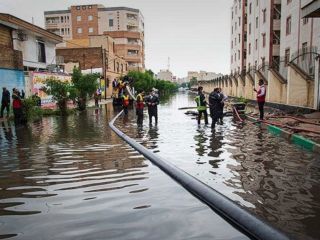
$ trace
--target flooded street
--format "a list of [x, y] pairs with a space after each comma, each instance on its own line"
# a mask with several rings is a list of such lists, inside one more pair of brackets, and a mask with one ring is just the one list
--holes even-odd
[[178, 94], [165, 101], [159, 108], [159, 125], [150, 127], [146, 115], [143, 129], [137, 129], [133, 112], [129, 113], [129, 118], [121, 117], [116, 125], [127, 134], [158, 154], [174, 164], [259, 216], [286, 232], [293, 238], [300, 239], [320, 239], [319, 223], [320, 219], [320, 157], [316, 154], [303, 150], [296, 146], [289, 144], [286, 140], [272, 135], [256, 126], [249, 124], [242, 126], [233, 123], [230, 117], [224, 119], [224, 125], [217, 125], [215, 131], [203, 124], [198, 128], [195, 118], [187, 115], [177, 108], [195, 105], [192, 95]]
[[[64, 118], [56, 117], [43, 118], [40, 122], [32, 124], [29, 128], [23, 128], [15, 129], [12, 123], [0, 123], [0, 144], [1, 148], [0, 157], [0, 239], [159, 239], [248, 239], [244, 235], [236, 230], [204, 204], [199, 201], [147, 160], [118, 138], [108, 127], [108, 122], [115, 114], [111, 105], [99, 109], [90, 109], [85, 113]], [[170, 105], [169, 109], [175, 107]]]

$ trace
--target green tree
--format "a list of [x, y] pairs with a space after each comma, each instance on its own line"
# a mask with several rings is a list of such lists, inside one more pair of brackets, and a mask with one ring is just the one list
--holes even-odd
[[192, 77], [190, 81], [190, 86], [196, 86], [197, 84], [197, 78], [196, 77]]
[[72, 83], [75, 89], [75, 91], [71, 94], [78, 97], [78, 105], [80, 110], [85, 110], [86, 108], [86, 104], [88, 96], [92, 96], [97, 89], [98, 87], [98, 78], [101, 76], [98, 74], [87, 74], [83, 75], [80, 69], [75, 67], [73, 70], [72, 79]]
[[46, 80], [46, 87], [43, 87], [41, 90], [45, 92], [46, 94], [51, 95], [52, 95], [53, 99], [57, 102], [57, 105], [62, 115], [66, 115], [67, 113], [67, 102], [72, 99], [71, 98], [69, 94], [73, 87], [68, 82], [64, 82], [58, 79], [54, 78], [50, 78]]

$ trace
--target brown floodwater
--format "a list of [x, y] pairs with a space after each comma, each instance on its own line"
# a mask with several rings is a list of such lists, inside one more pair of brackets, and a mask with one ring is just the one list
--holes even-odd
[[130, 136], [134, 138], [148, 148], [239, 204], [240, 205], [276, 227], [281, 229], [294, 239], [320, 239], [320, 155], [309, 152], [289, 143], [284, 139], [272, 135], [265, 130], [251, 124], [239, 125], [233, 121], [231, 117], [225, 117], [223, 125], [217, 125], [213, 132], [210, 127], [203, 124], [199, 127], [193, 117], [185, 115], [186, 110], [178, 110], [178, 108], [195, 105], [194, 96], [186, 94], [177, 94], [163, 102], [159, 108], [159, 126], [149, 126], [147, 114], [146, 113], [143, 128], [136, 128], [134, 112], [130, 112], [128, 117], [122, 117], [117, 121], [117, 126]]
[[[225, 221], [209, 208], [190, 194], [150, 162], [117, 137], [108, 127], [108, 123], [115, 114], [112, 106], [108, 105], [100, 109], [90, 109], [85, 113], [67, 117], [47, 117], [36, 123], [31, 124], [28, 128], [15, 128], [12, 123], [0, 122], [0, 239], [61, 239], [65, 240], [74, 239], [184, 239], [248, 239], [244, 235]], [[163, 138], [160, 134], [168, 133], [167, 139], [185, 141], [185, 134], [176, 136], [161, 116], [161, 123], [158, 130], [146, 129], [145, 135], [148, 147], [155, 147], [162, 153], [161, 143]], [[176, 108], [174, 99], [168, 104], [163, 105], [160, 111], [171, 111]], [[188, 159], [184, 159], [180, 153], [176, 152], [176, 157], [182, 161], [193, 161], [192, 155], [188, 155]], [[184, 146], [192, 151], [196, 149], [192, 143]], [[130, 132], [135, 133], [135, 126], [129, 124]], [[189, 137], [193, 138], [197, 133], [196, 129]], [[165, 154], [172, 158], [171, 151]], [[193, 121], [188, 128], [193, 129]], [[234, 179], [230, 184], [235, 186]], [[182, 133], [184, 128], [180, 126]], [[154, 140], [150, 140], [151, 135]]]

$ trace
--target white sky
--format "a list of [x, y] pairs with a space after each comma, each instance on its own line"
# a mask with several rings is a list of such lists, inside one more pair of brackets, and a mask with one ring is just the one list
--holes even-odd
[[44, 17], [43, 12], [50, 10], [63, 10], [72, 5], [83, 4], [102, 4], [108, 7], [122, 6], [140, 9], [145, 19], [145, 26], [146, 68], [151, 69], [156, 73], [161, 69], [167, 69], [168, 56], [170, 59], [170, 70], [179, 77], [183, 77], [187, 75], [187, 71], [197, 71], [201, 70], [225, 73], [229, 73], [230, 31], [230, 18], [231, 0], [121, 0], [0, 0], [0, 12], [9, 13], [30, 22], [34, 17], [34, 23], [44, 28]]

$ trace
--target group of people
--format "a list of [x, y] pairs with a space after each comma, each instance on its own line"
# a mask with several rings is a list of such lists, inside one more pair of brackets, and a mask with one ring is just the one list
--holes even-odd
[[[147, 106], [149, 118], [149, 124], [152, 125], [153, 119], [154, 117], [156, 126], [158, 123], [158, 111], [157, 107], [159, 104], [159, 97], [155, 89], [154, 89], [148, 94], [150, 95], [146, 96], [144, 91], [139, 91], [137, 96], [136, 99], [136, 107], [137, 125], [142, 127], [144, 115], [144, 109], [145, 105]], [[123, 97], [123, 105], [124, 113], [127, 114], [128, 112], [129, 100], [129, 96], [127, 92], [124, 92]]]
[[212, 119], [212, 123], [211, 128], [215, 128], [216, 123], [218, 122], [223, 125], [223, 114], [224, 102], [229, 98], [224, 94], [222, 93], [222, 89], [220, 88], [216, 88], [210, 93], [209, 98], [209, 103], [207, 103], [205, 96], [203, 92], [203, 87], [199, 86], [201, 87], [198, 87], [198, 93], [195, 99], [195, 100], [197, 104], [198, 116], [197, 120], [199, 125], [203, 114], [204, 116], [205, 124], [208, 124], [208, 119], [207, 106], [210, 110], [210, 115]]
[[[209, 103], [207, 103], [205, 96], [203, 92], [203, 87], [199, 86], [198, 89], [198, 93], [195, 99], [197, 104], [198, 116], [197, 120], [199, 125], [203, 114], [204, 118], [205, 124], [208, 124], [208, 117], [207, 108], [209, 108], [212, 121], [211, 127], [214, 128], [217, 123], [223, 124], [223, 112], [225, 101], [229, 98], [223, 93], [221, 88], [215, 88], [209, 95]], [[260, 114], [259, 119], [262, 121], [264, 118], [264, 107], [266, 95], [266, 90], [263, 79], [259, 79], [259, 88], [258, 90], [254, 88], [254, 90], [257, 94], [257, 100]]]
[[[5, 87], [3, 87], [1, 102], [1, 107], [0, 118], [4, 118], [4, 114], [5, 110], [8, 118], [10, 113], [10, 109], [11, 97], [12, 99], [12, 106], [14, 117], [14, 121], [16, 125], [22, 124], [26, 122], [26, 119], [24, 115], [23, 106], [23, 101], [22, 101], [25, 97], [25, 93], [23, 89], [21, 92], [18, 89], [14, 88], [12, 90], [12, 94], [10, 94], [9, 90]], [[37, 106], [41, 107], [41, 99], [36, 92], [32, 97], [35, 102]]]

